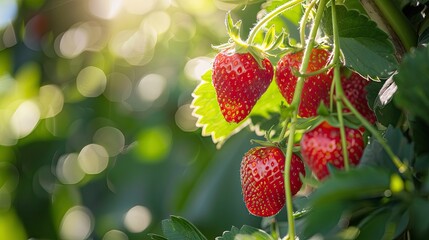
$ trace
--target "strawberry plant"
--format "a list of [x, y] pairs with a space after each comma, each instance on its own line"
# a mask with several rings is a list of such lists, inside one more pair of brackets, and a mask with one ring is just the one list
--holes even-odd
[[[428, 70], [429, 52], [427, 45], [429, 41], [428, 1], [422, 0], [386, 1], [348, 0], [340, 1], [312, 0], [293, 0], [289, 1], [224, 1], [236, 3], [240, 6], [226, 15], [226, 26], [230, 41], [218, 46], [212, 69], [202, 76], [202, 81], [193, 92], [193, 114], [198, 117], [197, 126], [202, 128], [202, 135], [210, 136], [219, 149], [232, 136], [247, 128], [254, 131], [256, 140], [249, 141], [249, 152], [244, 154], [240, 171], [244, 203], [250, 213], [264, 218], [261, 229], [244, 225], [241, 229], [233, 227], [217, 239], [288, 239], [425, 239], [429, 233], [429, 223], [424, 220], [429, 207], [429, 149], [425, 140], [429, 131], [429, 74]], [[155, 239], [205, 239], [204, 235], [185, 219], [175, 216], [162, 222], [165, 236], [151, 235]], [[261, 11], [246, 40], [242, 40], [241, 20], [233, 21], [234, 14], [246, 12], [245, 4], [259, 4]], [[286, 223], [278, 214], [285, 205]], [[264, 146], [251, 146], [252, 142]]]

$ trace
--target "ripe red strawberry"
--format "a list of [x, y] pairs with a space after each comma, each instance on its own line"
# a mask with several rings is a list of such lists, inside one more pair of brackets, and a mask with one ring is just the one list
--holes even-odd
[[[256, 147], [249, 150], [242, 159], [240, 172], [243, 197], [246, 207], [250, 213], [257, 216], [266, 217], [277, 214], [285, 204], [284, 173], [285, 158], [283, 153], [278, 147]], [[294, 195], [300, 190], [302, 183], [299, 177], [300, 173], [305, 175], [305, 169], [302, 160], [293, 153], [291, 162], [290, 179], [290, 183], [292, 195]]]
[[[345, 76], [341, 76], [341, 82], [343, 89], [345, 95], [349, 100], [355, 107], [370, 123], [374, 124], [376, 120], [376, 117], [374, 113], [370, 108], [368, 104], [367, 98], [367, 92], [365, 88], [370, 82], [364, 78], [357, 73], [353, 72], [349, 77]], [[345, 109], [345, 112], [349, 112], [349, 109]]]
[[[329, 175], [327, 164], [330, 163], [335, 167], [340, 169], [344, 168], [344, 163], [341, 144], [340, 129], [331, 125], [325, 121], [312, 130], [303, 134], [301, 141], [301, 153], [304, 160], [309, 166], [320, 181]], [[350, 165], [356, 165], [359, 163], [363, 153], [364, 145], [363, 136], [359, 130], [345, 127], [347, 144], [347, 148]]]
[[262, 61], [262, 67], [259, 67], [258, 63], [250, 53], [237, 53], [233, 50], [228, 50], [218, 53], [214, 60], [212, 80], [215, 88], [220, 109], [226, 121], [238, 123], [247, 117], [256, 103], [269, 86], [272, 80], [274, 72], [273, 67], [269, 60], [265, 57]]
[[[321, 102], [323, 101], [325, 105], [329, 105], [330, 92], [333, 76], [333, 71], [319, 74], [314, 76], [308, 77], [305, 81], [302, 92], [300, 105], [297, 113], [302, 117], [311, 117], [317, 115], [317, 110]], [[292, 69], [299, 70], [303, 56], [303, 50], [295, 53], [291, 53], [283, 56], [277, 64], [276, 77], [276, 81], [280, 91], [283, 96], [290, 105], [292, 101], [298, 77], [294, 75]], [[330, 56], [329, 52], [323, 49], [313, 49], [310, 56], [310, 61], [307, 69], [307, 73], [319, 70], [327, 65]]]

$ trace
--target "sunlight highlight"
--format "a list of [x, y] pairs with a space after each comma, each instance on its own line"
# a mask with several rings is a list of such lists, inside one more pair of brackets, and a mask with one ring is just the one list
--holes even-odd
[[151, 74], [144, 76], [140, 81], [137, 88], [138, 92], [138, 93], [141, 99], [148, 102], [152, 102], [158, 99], [162, 94], [165, 90], [167, 86], [167, 81], [162, 75], [156, 74]]
[[148, 208], [138, 205], [128, 210], [124, 217], [124, 224], [128, 231], [132, 232], [133, 233], [138, 233], [144, 231], [150, 224], [152, 220], [152, 216]]
[[88, 174], [96, 174], [100, 173], [106, 169], [108, 165], [109, 160], [109, 156], [106, 150], [103, 146], [96, 144], [89, 144], [84, 147], [81, 151], [78, 156], [78, 161], [79, 165], [84, 172]]
[[93, 15], [102, 19], [112, 19], [117, 16], [119, 12], [121, 9], [123, 2], [123, 0], [90, 0], [88, 4], [89, 8], [90, 11]]
[[102, 240], [127, 240], [129, 239], [127, 235], [123, 232], [118, 230], [111, 230], [104, 234]]
[[123, 133], [118, 129], [113, 127], [104, 127], [97, 130], [93, 137], [94, 142], [99, 145], [104, 147], [110, 157], [113, 157], [118, 155], [124, 149], [125, 143], [125, 137]]
[[60, 88], [54, 85], [44, 85], [46, 86], [42, 86], [39, 90], [39, 104], [41, 112], [41, 117], [42, 119], [56, 116], [57, 114], [61, 112], [64, 104], [64, 98], [63, 93]]
[[16, 136], [17, 140], [24, 137], [31, 133], [36, 126], [40, 119], [40, 111], [38, 105], [34, 101], [28, 100], [19, 105], [15, 112], [12, 116], [10, 122], [12, 130]]
[[192, 115], [192, 110], [190, 106], [190, 104], [185, 104], [178, 108], [176, 112], [175, 117], [176, 125], [182, 130], [186, 132], [192, 132], [196, 130], [197, 130], [196, 124], [197, 120], [197, 118]]
[[96, 67], [92, 66], [90, 66], [81, 70], [78, 75], [76, 81], [77, 88], [78, 90], [83, 96], [88, 97], [96, 97], [102, 94], [106, 88], [107, 80], [105, 73], [100, 69]]
[[61, 239], [83, 240], [88, 238], [92, 232], [94, 227], [93, 218], [91, 212], [86, 208], [82, 206], [74, 206], [67, 211], [63, 218], [61, 222], [60, 229], [60, 233]]
[[78, 154], [76, 153], [69, 153], [71, 154], [67, 154], [60, 157], [56, 166], [56, 175], [60, 182], [64, 184], [74, 184], [78, 183], [84, 178], [85, 174], [79, 165], [78, 160]]

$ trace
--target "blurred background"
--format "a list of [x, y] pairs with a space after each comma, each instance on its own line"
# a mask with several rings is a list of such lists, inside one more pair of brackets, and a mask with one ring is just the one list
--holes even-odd
[[[0, 239], [103, 239], [107, 240], [148, 239], [147, 233], [161, 233], [161, 221], [172, 215], [180, 215], [192, 221], [210, 240], [234, 226], [240, 227], [244, 224], [259, 226], [260, 219], [249, 215], [242, 201], [239, 174], [240, 157], [250, 148], [249, 140], [255, 136], [247, 130], [231, 138], [220, 150], [195, 127], [196, 120], [191, 114], [192, 91], [198, 84], [201, 76], [211, 65], [215, 51], [210, 47], [227, 41], [224, 19], [226, 11], [236, 6], [212, 0], [0, 0]], [[260, 5], [247, 5], [245, 16], [240, 5], [234, 12], [236, 18], [242, 18], [244, 34], [252, 26]]]

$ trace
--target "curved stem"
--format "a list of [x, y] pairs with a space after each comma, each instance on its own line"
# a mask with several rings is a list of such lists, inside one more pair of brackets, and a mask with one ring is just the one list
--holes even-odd
[[305, 44], [305, 35], [306, 23], [307, 25], [309, 15], [316, 3], [316, 1], [312, 1], [306, 8], [306, 11], [305, 11], [301, 21], [300, 24], [300, 36], [301, 46], [304, 46]]
[[342, 151], [345, 171], [349, 171], [349, 158], [347, 148], [347, 141], [344, 123], [343, 114], [343, 104], [341, 98], [344, 94], [343, 89], [341, 83], [340, 69], [341, 65], [340, 58], [340, 53], [341, 55], [340, 49], [339, 32], [337, 20], [336, 9], [336, 5], [331, 6], [332, 20], [333, 33], [334, 41], [334, 50], [333, 63], [336, 64], [334, 68], [334, 78], [336, 98], [336, 103], [337, 109], [338, 119], [340, 126], [340, 131]]
[[305, 0], [294, 0], [287, 2], [276, 8], [276, 9], [269, 13], [257, 22], [257, 23], [252, 29], [249, 34], [249, 36], [246, 42], [246, 43], [250, 45], [255, 39], [260, 29], [264, 27], [264, 25], [273, 19], [286, 10], [295, 6], [302, 3]]
[[412, 175], [407, 165], [402, 162], [393, 152], [390, 147], [386, 142], [385, 140], [380, 134], [372, 125], [372, 124], [367, 121], [357, 110], [349, 100], [343, 95], [342, 100], [345, 105], [357, 118], [370, 133], [375, 137], [382, 146], [386, 152], [389, 157], [390, 157], [393, 163], [397, 168], [400, 173], [404, 174], [411, 179]]
[[406, 17], [394, 4], [391, 0], [374, 0], [375, 3], [383, 15], [383, 16], [387, 21], [398, 36], [405, 48], [408, 50], [416, 45], [417, 41], [417, 35], [410, 23]]
[[315, 71], [308, 73], [304, 73], [304, 74], [299, 72], [299, 71], [294, 68], [292, 68], [292, 72], [295, 76], [299, 77], [303, 77], [305, 78], [317, 75], [323, 73], [327, 72], [329, 70], [334, 67], [334, 63], [331, 63], [326, 66]]
[[[292, 197], [290, 185], [290, 176], [291, 162], [293, 151], [293, 145], [294, 137], [296, 129], [298, 116], [298, 110], [301, 98], [301, 95], [305, 79], [304, 77], [299, 77], [297, 81], [294, 93], [293, 99], [290, 106], [293, 110], [293, 114], [289, 130], [288, 143], [286, 151], [285, 170], [284, 176], [285, 182], [286, 205], [288, 221], [289, 239], [295, 239], [295, 228], [293, 212]], [[303, 58], [302, 63], [300, 67], [300, 73], [305, 73], [309, 64], [310, 56], [314, 46], [317, 33], [323, 14], [326, 3], [327, 0], [320, 0], [315, 19], [311, 29], [308, 44], [305, 49]]]

